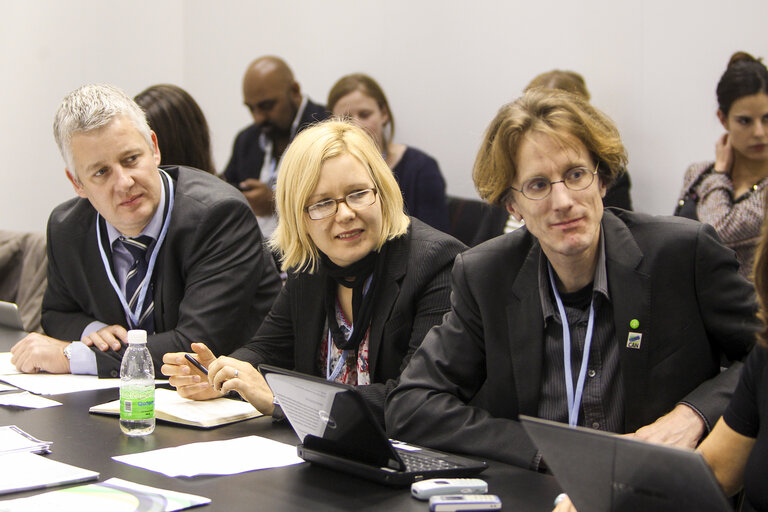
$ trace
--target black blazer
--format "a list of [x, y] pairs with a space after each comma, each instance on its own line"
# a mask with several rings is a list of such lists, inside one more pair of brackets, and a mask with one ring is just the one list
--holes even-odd
[[[159, 253], [153, 278], [155, 334], [148, 337], [148, 344], [158, 375], [162, 362], [162, 355], [167, 352], [190, 351], [191, 342], [205, 342], [216, 355], [227, 354], [250, 339], [266, 315], [280, 289], [280, 279], [271, 256], [264, 248], [256, 219], [241, 193], [215, 176], [188, 167], [163, 167], [175, 182], [174, 205], [168, 232]], [[96, 234], [96, 212], [87, 199], [77, 198], [67, 201], [53, 210], [48, 223], [48, 285], [42, 305], [42, 325], [48, 335], [65, 340], [79, 340], [85, 327], [93, 321], [127, 326], [126, 317], [119, 300], [110, 283], [99, 252]], [[102, 352], [95, 349], [99, 377], [118, 377], [123, 350]]]
[[[620, 374], [624, 384], [624, 432], [633, 432], [670, 411], [680, 401], [689, 403], [704, 415], [710, 429], [725, 408], [738, 379], [741, 363], [733, 363], [728, 371], [720, 373], [721, 357], [733, 361], [743, 359], [753, 344], [757, 325], [754, 315], [756, 309], [752, 286], [740, 275], [733, 252], [723, 246], [710, 226], [682, 219], [656, 217], [619, 210], [606, 210], [602, 222], [605, 237], [608, 284], [613, 308], [616, 339], [620, 346]], [[537, 451], [517, 421], [518, 414], [537, 415], [544, 354], [544, 326], [538, 287], [539, 243], [524, 228], [486, 242], [458, 256], [453, 271], [452, 309], [442, 325], [430, 332], [401, 377], [400, 385], [389, 397], [386, 412], [388, 433], [393, 437], [451, 451], [470, 453], [529, 468]], [[629, 331], [642, 332], [641, 349], [626, 348]], [[467, 405], [483, 387], [482, 407]], [[637, 329], [629, 328], [632, 319], [640, 321]]]
[[[461, 242], [411, 217], [411, 225], [407, 234], [389, 242], [384, 280], [380, 303], [375, 305], [369, 337], [369, 365], [372, 385], [358, 387], [378, 415], [382, 418], [385, 396], [395, 385], [402, 371], [430, 328], [439, 323], [450, 306], [450, 270], [455, 256], [466, 248]], [[324, 305], [326, 274], [322, 269], [315, 273], [289, 274], [286, 284], [253, 341], [236, 351], [232, 357], [250, 362], [255, 366], [265, 363], [324, 377], [326, 370], [319, 368], [320, 345], [325, 333], [326, 319]]]
[[[264, 153], [259, 143], [259, 139], [261, 132], [261, 125], [253, 124], [239, 132], [235, 140], [230, 160], [223, 174], [227, 182], [236, 185], [248, 178], [259, 179], [264, 160]], [[298, 132], [312, 124], [327, 119], [329, 115], [324, 106], [316, 104], [308, 100], [300, 121]]]

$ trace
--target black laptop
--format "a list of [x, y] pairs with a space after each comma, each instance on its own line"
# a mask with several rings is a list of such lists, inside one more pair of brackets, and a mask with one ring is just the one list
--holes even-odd
[[520, 415], [520, 422], [542, 454], [547, 465], [579, 511], [664, 512], [696, 511], [701, 512], [733, 512], [732, 508], [713, 474], [700, 453], [689, 450], [646, 442], [618, 435]]
[[486, 469], [488, 463], [395, 441], [389, 440], [362, 396], [352, 387], [304, 374], [261, 364], [259, 368], [277, 399], [285, 415], [302, 442], [298, 447], [298, 455], [305, 460], [389, 485], [407, 485], [415, 481], [432, 478], [463, 477], [476, 474]]

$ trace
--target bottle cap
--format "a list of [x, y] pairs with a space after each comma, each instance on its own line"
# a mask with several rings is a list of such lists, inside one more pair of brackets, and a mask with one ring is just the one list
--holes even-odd
[[127, 340], [130, 345], [135, 343], [140, 344], [146, 344], [147, 340], [147, 332], [144, 330], [135, 329], [137, 330], [129, 330], [127, 334]]

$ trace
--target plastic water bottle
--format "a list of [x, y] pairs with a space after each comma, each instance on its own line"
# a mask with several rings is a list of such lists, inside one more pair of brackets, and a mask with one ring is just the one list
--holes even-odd
[[130, 330], [127, 335], [128, 347], [122, 359], [120, 374], [120, 427], [123, 433], [130, 436], [141, 436], [150, 434], [154, 431], [155, 425], [154, 397], [155, 391], [153, 362], [147, 346], [147, 333], [143, 330]]

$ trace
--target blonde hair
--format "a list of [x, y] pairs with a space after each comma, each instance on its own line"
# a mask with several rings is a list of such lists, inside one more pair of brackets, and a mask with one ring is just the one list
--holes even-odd
[[406, 234], [410, 221], [403, 209], [403, 198], [397, 182], [373, 141], [363, 129], [337, 119], [330, 119], [301, 131], [286, 150], [279, 168], [275, 195], [278, 224], [269, 242], [270, 248], [280, 253], [281, 266], [284, 271], [313, 273], [317, 268], [319, 255], [317, 247], [308, 234], [307, 223], [311, 222], [305, 210], [309, 198], [315, 190], [323, 164], [330, 159], [348, 154], [356, 158], [367, 169], [376, 189], [376, 200], [380, 202], [382, 211], [382, 231], [376, 247], [378, 251], [386, 241]]
[[477, 190], [481, 198], [492, 204], [503, 204], [506, 200], [507, 193], [517, 174], [516, 157], [520, 145], [526, 134], [533, 132], [549, 135], [567, 147], [572, 147], [575, 139], [584, 145], [597, 165], [600, 180], [608, 188], [626, 166], [627, 156], [617, 128], [607, 116], [576, 95], [557, 90], [532, 89], [516, 100], [501, 107], [486, 131], [474, 165], [473, 178]]

